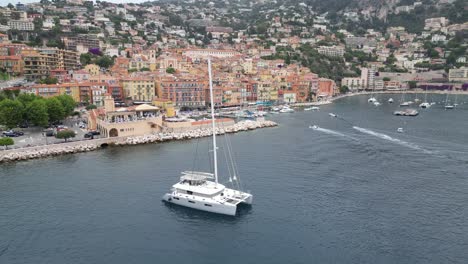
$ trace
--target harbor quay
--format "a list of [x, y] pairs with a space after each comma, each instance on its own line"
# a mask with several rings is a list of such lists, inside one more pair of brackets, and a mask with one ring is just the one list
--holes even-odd
[[[212, 135], [211, 129], [202, 124], [195, 129], [175, 132], [162, 132], [137, 136], [112, 137], [88, 140], [84, 141], [68, 142], [57, 144], [6, 150], [0, 152], [0, 163], [7, 162], [34, 159], [76, 153], [92, 151], [111, 146], [120, 146], [153, 143], [159, 143], [177, 140], [186, 140], [204, 137]], [[234, 133], [262, 128], [278, 126], [275, 122], [262, 119], [257, 120], [246, 120], [226, 125], [223, 123], [217, 124], [216, 130], [216, 134]]]

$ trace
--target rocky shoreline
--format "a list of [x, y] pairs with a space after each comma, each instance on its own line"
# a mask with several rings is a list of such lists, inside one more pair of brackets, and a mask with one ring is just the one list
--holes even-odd
[[[122, 138], [115, 138], [99, 139], [91, 141], [84, 141], [74, 142], [30, 148], [26, 148], [10, 150], [0, 152], [0, 162], [7, 162], [34, 159], [75, 153], [86, 152], [96, 150], [105, 146], [114, 145], [120, 146], [153, 143], [168, 142], [166, 141], [193, 139], [197, 138], [206, 137], [211, 135], [211, 129], [196, 129], [191, 131], [176, 133], [161, 133], [141, 136], [137, 136]], [[234, 133], [262, 128], [272, 127], [277, 126], [277, 123], [270, 121], [242, 121], [230, 126], [216, 129], [216, 134]]]

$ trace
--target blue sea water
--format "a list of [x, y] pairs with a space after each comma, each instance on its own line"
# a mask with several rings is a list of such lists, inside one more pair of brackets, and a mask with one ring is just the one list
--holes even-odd
[[[460, 106], [454, 110], [444, 110], [442, 103], [421, 111], [418, 117], [397, 117], [392, 115], [399, 103], [389, 104], [385, 101], [391, 96], [398, 101], [400, 95], [379, 95], [377, 99], [383, 103], [378, 107], [368, 104], [365, 96], [344, 98], [315, 112], [310, 111], [276, 115], [269, 117], [279, 123], [278, 127], [240, 133], [231, 136], [242, 182], [254, 195], [253, 207], [243, 207], [236, 217], [220, 216], [165, 204], [161, 200], [162, 195], [176, 182], [181, 171], [193, 169], [196, 140], [127, 147], [115, 147], [93, 152], [0, 165], [0, 263], [271, 263], [465, 263], [468, 258], [468, 136], [468, 108], [468, 97], [459, 96]], [[208, 138], [198, 141], [197, 169], [208, 169]], [[446, 97], [433, 95], [430, 100], [442, 102]], [[338, 114], [338, 118], [329, 117], [329, 111]], [[396, 133], [398, 127], [404, 128], [405, 133]], [[312, 124], [319, 126], [319, 130], [309, 129]], [[221, 152], [224, 146], [220, 138]]]

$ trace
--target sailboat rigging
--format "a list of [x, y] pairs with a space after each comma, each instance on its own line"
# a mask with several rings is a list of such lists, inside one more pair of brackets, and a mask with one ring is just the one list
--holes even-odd
[[163, 201], [199, 210], [228, 215], [235, 215], [237, 210], [237, 206], [242, 203], [247, 204], [252, 204], [253, 197], [251, 193], [244, 192], [240, 190], [240, 181], [231, 152], [231, 147], [230, 142], [226, 140], [228, 155], [225, 154], [226, 161], [230, 161], [231, 165], [228, 166], [229, 180], [233, 188], [228, 188], [219, 182], [218, 175], [218, 165], [216, 131], [216, 124], [215, 120], [211, 65], [211, 60], [208, 58], [208, 68], [211, 110], [211, 121], [212, 133], [213, 173], [190, 171], [183, 172], [179, 182], [172, 186], [171, 191], [163, 196]]

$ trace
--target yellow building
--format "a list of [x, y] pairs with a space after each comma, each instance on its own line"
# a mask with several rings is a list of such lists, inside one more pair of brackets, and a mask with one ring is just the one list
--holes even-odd
[[94, 76], [99, 75], [100, 71], [100, 67], [98, 65], [94, 64], [89, 64], [85, 66], [84, 70], [88, 72], [91, 76]]
[[80, 102], [80, 93], [79, 86], [75, 83], [62, 83], [64, 84], [60, 84], [60, 94], [65, 94], [71, 96], [74, 100], [76, 102]]
[[126, 79], [122, 79], [121, 81], [124, 93], [125, 98], [129, 98], [135, 101], [149, 102], [153, 99], [156, 94], [156, 90], [155, 81], [150, 78], [128, 78]]
[[153, 101], [153, 105], [162, 109], [166, 112], [166, 116], [168, 117], [172, 117], [176, 116], [176, 112], [175, 110], [174, 103], [171, 101], [167, 99], [159, 98], [154, 98]]

